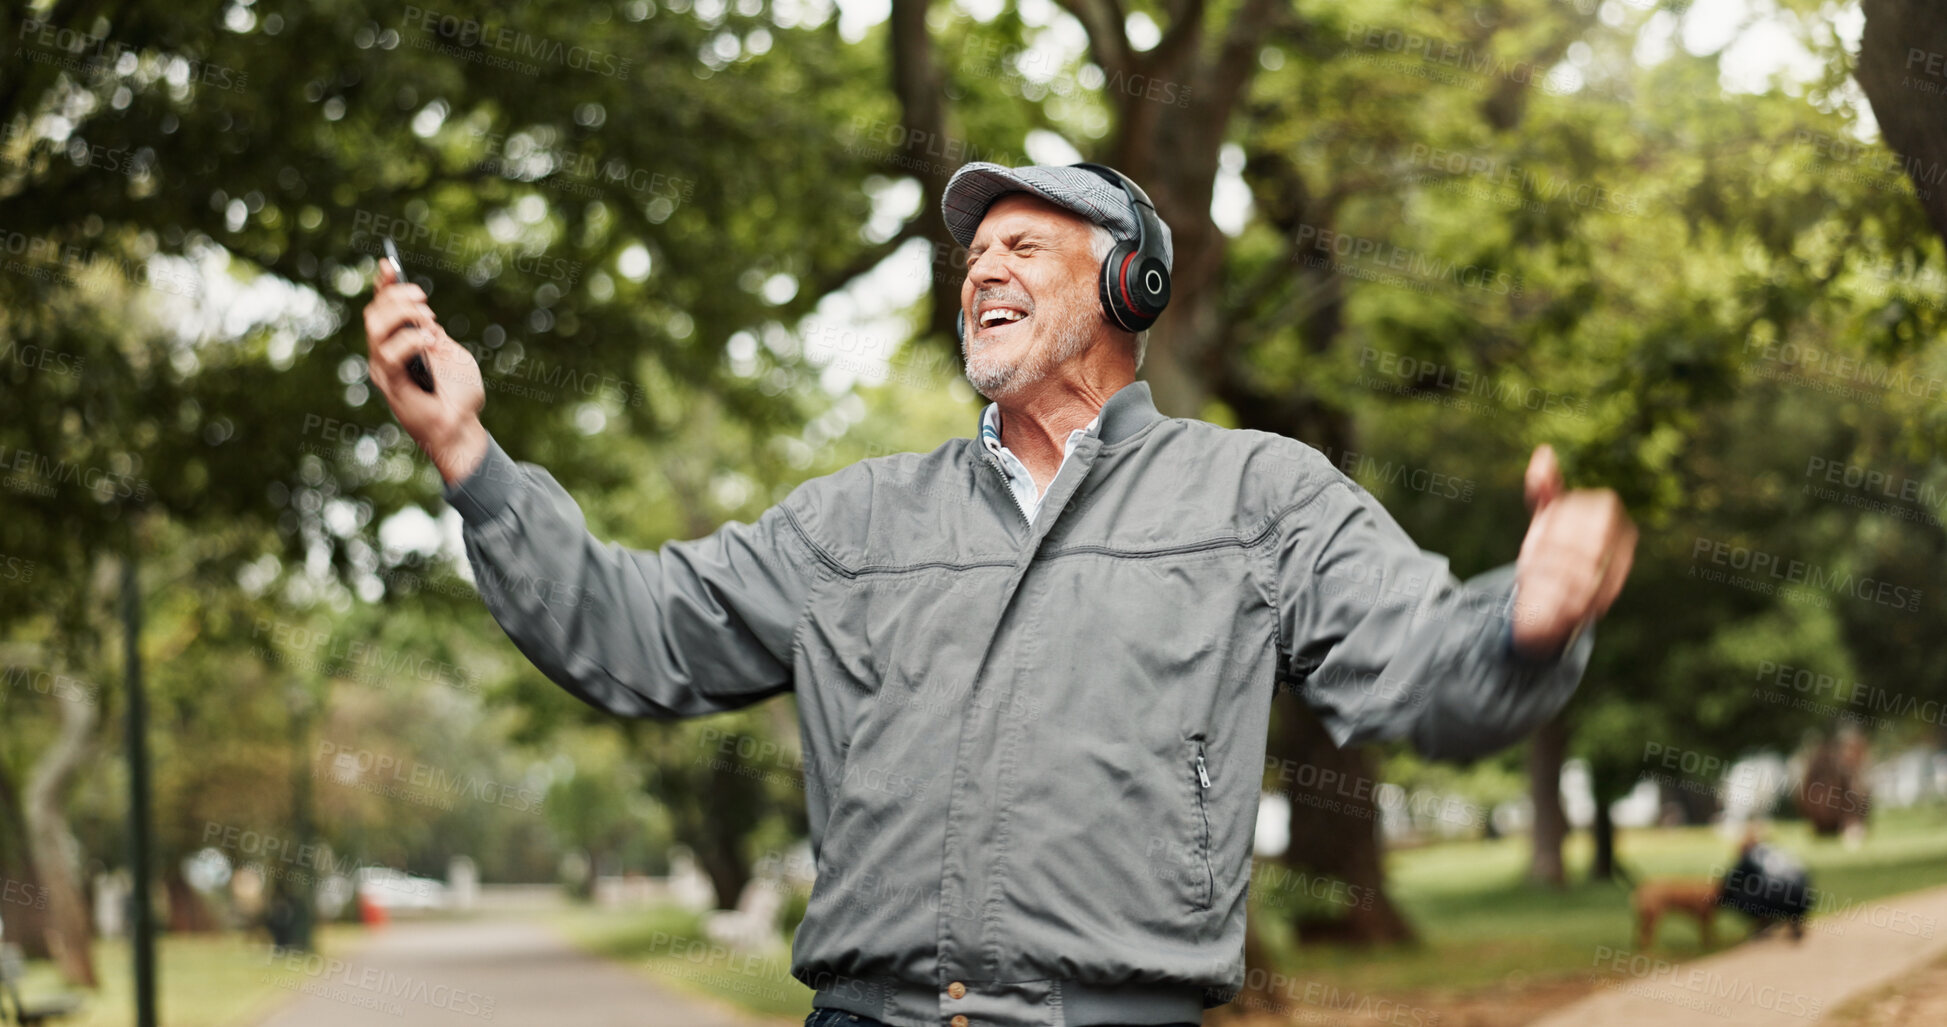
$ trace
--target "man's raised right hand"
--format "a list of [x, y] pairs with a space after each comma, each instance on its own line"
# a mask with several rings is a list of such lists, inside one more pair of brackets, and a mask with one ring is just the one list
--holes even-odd
[[[390, 263], [382, 260], [375, 295], [364, 311], [370, 380], [379, 388], [401, 425], [433, 462], [448, 484], [467, 478], [486, 454], [488, 436], [478, 416], [485, 403], [481, 373], [473, 355], [449, 337], [438, 324], [419, 285], [397, 281]], [[437, 389], [429, 394], [414, 383], [405, 365], [415, 353], [424, 357]]]

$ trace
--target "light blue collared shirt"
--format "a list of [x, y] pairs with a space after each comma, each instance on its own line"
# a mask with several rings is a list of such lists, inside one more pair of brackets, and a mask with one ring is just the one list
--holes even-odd
[[[1037, 517], [1043, 496], [1026, 466], [1001, 443], [1001, 425], [998, 404], [990, 402], [983, 412], [981, 426], [981, 439], [987, 450], [997, 458], [1006, 476], [1012, 493], [1025, 518], [1032, 524]], [[1058, 475], [1074, 445], [1079, 439], [1094, 432], [1100, 421], [1100, 414], [1083, 428], [1073, 430], [1064, 444], [1063, 460], [1056, 473]]]

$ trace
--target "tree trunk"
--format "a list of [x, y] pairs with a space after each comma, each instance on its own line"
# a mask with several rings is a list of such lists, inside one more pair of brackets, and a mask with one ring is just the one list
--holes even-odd
[[1609, 808], [1613, 800], [1597, 792], [1592, 828], [1593, 854], [1589, 875], [1590, 881], [1611, 881], [1616, 879], [1617, 869], [1615, 858], [1615, 825]]
[[79, 852], [63, 808], [67, 789], [92, 749], [92, 737], [99, 715], [92, 696], [67, 695], [58, 689], [50, 691], [50, 700], [59, 704], [62, 719], [55, 737], [36, 760], [26, 785], [23, 811], [30, 853], [46, 900], [45, 936], [49, 953], [70, 985], [93, 989], [99, 986], [91, 954], [88, 908], [83, 895]]
[[717, 908], [727, 910], [737, 908], [742, 892], [752, 879], [752, 869], [739, 853], [739, 839], [728, 832], [711, 831], [706, 828], [702, 836], [691, 840], [698, 866], [711, 881], [715, 893]]
[[168, 913], [169, 930], [173, 933], [206, 933], [218, 930], [219, 925], [203, 896], [192, 887], [182, 873], [180, 861], [171, 861], [163, 876]]
[[1869, 99], [1887, 146], [1903, 157], [1903, 166], [1918, 191], [1921, 204], [1937, 233], [1947, 238], [1947, 118], [1941, 114], [1947, 101], [1947, 68], [1939, 56], [1947, 51], [1947, 19], [1938, 0], [1864, 0], [1861, 6], [1866, 17], [1854, 76]]
[[1415, 931], [1386, 894], [1375, 790], [1377, 781], [1368, 751], [1363, 748], [1343, 749], [1336, 747], [1311, 709], [1295, 702], [1280, 708], [1273, 736], [1277, 752], [1302, 754], [1294, 773], [1282, 775], [1290, 797], [1290, 843], [1281, 860], [1305, 884], [1293, 886], [1315, 894], [1321, 893], [1309, 886], [1313, 878], [1323, 876], [1343, 882], [1348, 888], [1331, 892], [1347, 899], [1322, 915], [1301, 913], [1294, 926], [1301, 941], [1314, 942], [1324, 940], [1354, 944], [1410, 943], [1416, 940]]
[[4, 762], [0, 760], [0, 878], [16, 883], [14, 892], [20, 900], [5, 905], [0, 915], [5, 920], [7, 940], [20, 945], [26, 958], [40, 959], [50, 958], [45, 932], [47, 917], [44, 893], [25, 841], [28, 837], [26, 822], [21, 812], [19, 791]]
[[[1677, 814], [1675, 823], [1669, 823], [1666, 815], [1660, 815], [1658, 820], [1667, 826], [1690, 825], [1701, 825], [1709, 822], [1718, 810], [1718, 801], [1713, 793], [1676, 786], [1667, 781], [1659, 782], [1660, 808], [1666, 812], [1674, 807]], [[1760, 809], [1761, 814], [1769, 812]]]
[[1534, 814], [1531, 838], [1531, 856], [1528, 877], [1535, 882], [1559, 888], [1566, 884], [1562, 850], [1568, 827], [1560, 793], [1562, 768], [1568, 743], [1568, 726], [1560, 714], [1539, 728], [1531, 740], [1527, 763]]

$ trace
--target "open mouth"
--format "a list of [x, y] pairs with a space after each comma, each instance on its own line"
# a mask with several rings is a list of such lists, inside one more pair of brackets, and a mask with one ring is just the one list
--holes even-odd
[[983, 337], [1007, 332], [1023, 323], [1031, 317], [1025, 310], [1016, 307], [997, 305], [980, 311], [977, 334]]

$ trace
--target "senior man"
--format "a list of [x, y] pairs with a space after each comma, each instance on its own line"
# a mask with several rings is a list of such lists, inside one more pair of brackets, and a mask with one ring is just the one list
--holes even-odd
[[[989, 399], [974, 437], [862, 462], [802, 484], [756, 519], [648, 552], [604, 544], [589, 534], [578, 506], [544, 469], [511, 461], [482, 426], [479, 368], [439, 329], [421, 291], [385, 276], [367, 315], [373, 381], [443, 474], [487, 606], [524, 655], [569, 693], [618, 716], [672, 718], [735, 709], [787, 690], [797, 693], [816, 884], [793, 946], [792, 975], [816, 990], [809, 1024], [1022, 1025], [1194, 1024], [1241, 990], [1247, 891], [1271, 697], [1279, 681], [1292, 685], [1342, 745], [1402, 737], [1432, 757], [1468, 758], [1513, 742], [1568, 701], [1594, 644], [1586, 626], [1612, 603], [1628, 571], [1636, 533], [1612, 492], [1564, 491], [1550, 453], [1538, 449], [1527, 475], [1532, 518], [1517, 562], [1463, 584], [1316, 450], [1289, 438], [1160, 415], [1138, 370], [1145, 328], [1168, 301], [1170, 234], [1136, 185], [1102, 166], [1008, 168], [975, 162], [951, 178], [942, 213], [969, 255], [960, 329], [968, 379]], [[430, 357], [438, 388], [415, 387], [405, 365], [416, 352]]]

